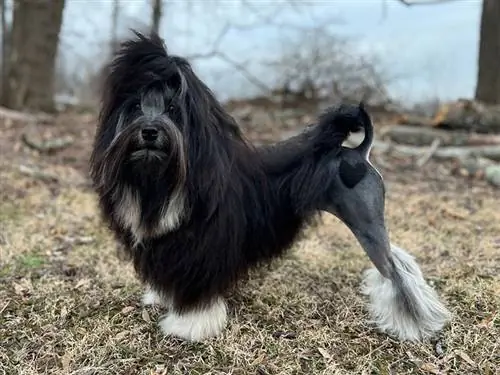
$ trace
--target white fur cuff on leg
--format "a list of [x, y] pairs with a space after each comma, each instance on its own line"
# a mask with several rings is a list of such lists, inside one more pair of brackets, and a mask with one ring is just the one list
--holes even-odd
[[182, 313], [178, 313], [173, 311], [166, 315], [159, 323], [161, 329], [164, 334], [175, 336], [188, 341], [201, 341], [208, 338], [218, 336], [222, 332], [226, 325], [227, 321], [227, 312], [226, 305], [223, 299], [219, 298], [215, 302], [208, 306], [191, 311]]
[[440, 331], [450, 318], [450, 313], [440, 301], [435, 291], [425, 282], [420, 269], [414, 258], [403, 250], [392, 245], [392, 253], [395, 266], [400, 280], [399, 284], [382, 276], [374, 267], [366, 271], [363, 283], [362, 292], [370, 297], [369, 313], [373, 322], [380, 330], [396, 337], [402, 341], [419, 341], [432, 337], [436, 332]]

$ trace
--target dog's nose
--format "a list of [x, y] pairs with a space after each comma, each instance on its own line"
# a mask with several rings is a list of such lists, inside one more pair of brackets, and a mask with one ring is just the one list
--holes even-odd
[[158, 132], [157, 128], [153, 127], [146, 127], [141, 130], [141, 135], [144, 141], [149, 142], [154, 142], [158, 137]]

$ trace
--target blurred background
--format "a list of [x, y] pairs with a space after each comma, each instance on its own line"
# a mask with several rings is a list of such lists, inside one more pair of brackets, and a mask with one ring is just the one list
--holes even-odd
[[[274, 91], [308, 92], [308, 98], [312, 95], [333, 98], [366, 99], [378, 104], [394, 101], [407, 107], [424, 102], [476, 97], [491, 102], [500, 102], [500, 89], [493, 89], [498, 78], [498, 28], [499, 6], [495, 0], [407, 0], [332, 0], [328, 1], [286, 0], [99, 0], [24, 0], [16, 1], [2, 0], [2, 89], [2, 103], [10, 108], [24, 108], [49, 111], [56, 105], [73, 104], [94, 105], [100, 70], [120, 41], [131, 35], [131, 27], [144, 32], [155, 29], [164, 38], [171, 52], [188, 57], [196, 67], [197, 71], [222, 100], [253, 97]], [[481, 19], [481, 8], [493, 8]]]
[[[171, 53], [186, 57], [193, 65], [196, 71], [232, 113], [250, 138], [257, 143], [274, 141], [292, 135], [311, 122], [322, 107], [340, 102], [365, 102], [376, 121], [378, 139], [391, 142], [373, 147], [386, 155], [389, 149], [423, 165], [431, 159], [454, 160], [458, 173], [486, 179], [495, 186], [500, 186], [500, 174], [497, 162], [500, 158], [500, 68], [500, 2], [496, 0], [275, 0], [101, 0], [2, 0], [1, 117], [27, 120], [26, 113], [40, 114], [20, 127], [21, 137], [11, 134], [20, 145], [48, 155], [48, 150], [81, 149], [81, 154], [63, 157], [77, 159], [85, 166], [97, 112], [104, 67], [123, 40], [133, 36], [132, 29], [147, 33], [154, 31], [163, 37]], [[38, 122], [75, 123], [72, 127], [36, 127]], [[53, 138], [54, 129], [73, 133]], [[79, 142], [68, 142], [69, 137], [79, 138]], [[69, 113], [74, 117], [57, 116]]]

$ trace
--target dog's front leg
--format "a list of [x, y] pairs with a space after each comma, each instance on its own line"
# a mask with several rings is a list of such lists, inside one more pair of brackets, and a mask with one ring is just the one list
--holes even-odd
[[195, 307], [185, 308], [174, 306], [172, 310], [164, 317], [160, 320], [159, 324], [161, 329], [164, 334], [174, 336], [189, 341], [201, 341], [208, 338], [219, 336], [227, 324], [227, 310], [225, 300], [221, 297], [216, 297], [210, 301]]

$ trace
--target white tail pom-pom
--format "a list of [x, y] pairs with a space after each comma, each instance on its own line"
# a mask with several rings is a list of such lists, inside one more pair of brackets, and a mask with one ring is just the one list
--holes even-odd
[[375, 323], [379, 330], [395, 337], [402, 341], [419, 341], [427, 339], [433, 336], [444, 327], [451, 317], [450, 313], [440, 301], [436, 293], [426, 282], [418, 265], [412, 256], [397, 246], [391, 245], [392, 256], [396, 272], [393, 279], [388, 279], [381, 275], [377, 269], [373, 268], [366, 271], [361, 292], [369, 296], [369, 313], [373, 323]]

